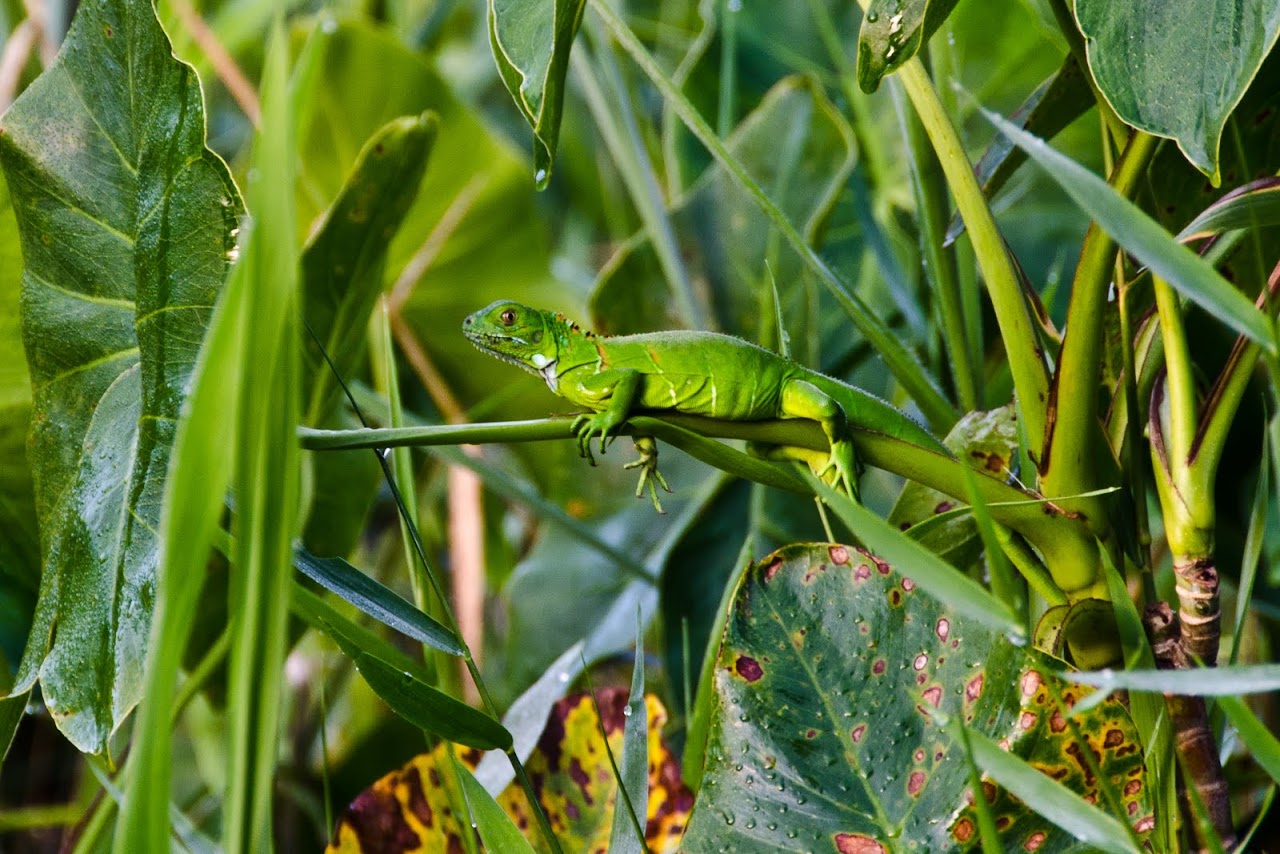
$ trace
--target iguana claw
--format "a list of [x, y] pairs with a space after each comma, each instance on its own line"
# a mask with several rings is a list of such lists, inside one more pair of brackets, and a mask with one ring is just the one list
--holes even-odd
[[611, 412], [606, 411], [589, 414], [583, 413], [576, 416], [571, 424], [571, 428], [576, 434], [581, 456], [589, 460], [591, 464], [596, 465], [590, 450], [590, 441], [594, 433], [599, 435], [600, 454], [604, 454], [610, 441], [615, 438], [618, 430], [626, 420], [616, 418]]
[[640, 478], [635, 494], [637, 498], [641, 497], [647, 485], [651, 500], [657, 512], [665, 514], [658, 497], [654, 481], [668, 493], [672, 492], [665, 479], [657, 467], [657, 446], [653, 437], [647, 436], [634, 437], [635, 449], [639, 455], [639, 459], [624, 465], [624, 469], [641, 468]]

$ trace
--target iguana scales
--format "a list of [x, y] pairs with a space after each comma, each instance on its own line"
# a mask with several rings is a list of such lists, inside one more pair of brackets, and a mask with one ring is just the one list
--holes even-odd
[[[888, 435], [949, 455], [938, 439], [906, 415], [874, 395], [804, 367], [745, 340], [715, 332], [673, 331], [609, 337], [583, 330], [560, 315], [502, 299], [465, 318], [462, 331], [479, 349], [541, 376], [553, 393], [594, 412], [577, 416], [573, 424], [582, 455], [590, 459], [589, 439], [599, 435], [602, 453], [611, 436], [635, 411], [666, 410], [732, 421], [807, 419], [820, 424], [831, 445], [828, 454], [790, 446], [752, 447], [752, 452], [771, 457], [806, 461], [815, 474], [857, 498], [856, 458], [850, 430], [867, 431]], [[642, 468], [638, 496], [647, 484], [657, 507], [654, 479], [667, 488], [656, 467], [656, 446], [651, 437], [635, 437], [640, 459], [627, 466]]]

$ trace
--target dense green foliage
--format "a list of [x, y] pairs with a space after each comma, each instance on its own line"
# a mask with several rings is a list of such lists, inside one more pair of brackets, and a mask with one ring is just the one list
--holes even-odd
[[[1268, 812], [1280, 773], [1276, 709], [1253, 699], [1277, 689], [1280, 354], [1273, 318], [1280, 287], [1280, 68], [1278, 0], [1031, 0], [1011, 5], [919, 0], [765, 3], [730, 0], [416, 0], [93, 2], [0, 5], [0, 850], [269, 850], [345, 850], [413, 850], [445, 837], [468, 849], [553, 850], [608, 839], [611, 850], [1056, 851], [1227, 850], [1280, 825]], [[734, 409], [617, 411], [585, 423], [595, 466], [580, 458], [572, 404], [523, 371], [471, 349], [462, 319], [501, 298], [558, 312], [603, 335], [682, 329], [731, 333], [883, 398], [896, 410], [844, 389], [850, 431], [834, 438], [842, 475], [855, 448], [862, 485], [839, 493], [788, 460], [746, 453], [784, 445], [824, 474], [836, 423], [817, 399], [756, 422]], [[648, 456], [657, 439], [669, 495], [636, 502], [626, 440], [604, 448], [590, 435], [608, 422]], [[727, 349], [697, 363], [712, 397], [742, 372]], [[823, 381], [771, 358], [751, 381], [767, 395], [777, 374]]]

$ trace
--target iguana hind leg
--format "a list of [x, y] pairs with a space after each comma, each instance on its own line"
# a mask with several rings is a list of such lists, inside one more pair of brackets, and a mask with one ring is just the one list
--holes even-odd
[[851, 498], [858, 500], [856, 453], [849, 434], [847, 418], [843, 407], [833, 398], [811, 383], [801, 379], [790, 379], [783, 385], [781, 397], [781, 415], [785, 418], [802, 418], [818, 422], [829, 440], [830, 449], [820, 468], [814, 459], [806, 459], [815, 475], [844, 490]]
[[639, 455], [638, 459], [625, 465], [625, 469], [641, 468], [640, 477], [635, 494], [638, 499], [642, 496], [647, 485], [651, 500], [657, 512], [664, 513], [657, 494], [655, 483], [668, 493], [672, 492], [657, 466], [658, 453], [655, 439], [650, 436], [635, 436], [633, 439], [636, 451]]

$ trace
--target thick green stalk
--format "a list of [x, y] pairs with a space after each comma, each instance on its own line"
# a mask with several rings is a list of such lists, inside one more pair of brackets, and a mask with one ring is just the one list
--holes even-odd
[[744, 189], [809, 269], [813, 271], [850, 318], [859, 331], [881, 355], [890, 370], [919, 407], [931, 424], [951, 424], [958, 418], [955, 409], [899, 338], [880, 321], [863, 301], [850, 292], [728, 149], [693, 105], [658, 65], [627, 25], [604, 0], [591, 0], [592, 7], [621, 46], [655, 85], [679, 117], [739, 186]]
[[1044, 439], [1049, 389], [1048, 375], [1033, 316], [1007, 249], [955, 129], [944, 110], [931, 81], [917, 57], [899, 68], [898, 76], [932, 143], [969, 235], [1000, 327], [1033, 460], [1039, 463]]
[[[1104, 485], [1096, 462], [1101, 459], [1103, 432], [1100, 427], [1098, 403], [1108, 289], [1115, 266], [1116, 244], [1105, 231], [1092, 223], [1086, 236], [1072, 286], [1065, 333], [1050, 397], [1047, 422], [1047, 435], [1040, 466], [1042, 490], [1048, 495], [1067, 496], [1086, 492]], [[1132, 195], [1158, 140], [1151, 135], [1135, 131], [1112, 172], [1110, 182], [1117, 192], [1127, 197]], [[1109, 526], [1104, 500], [1096, 498], [1074, 501], [1071, 506], [1086, 515], [1099, 534], [1104, 536]]]

